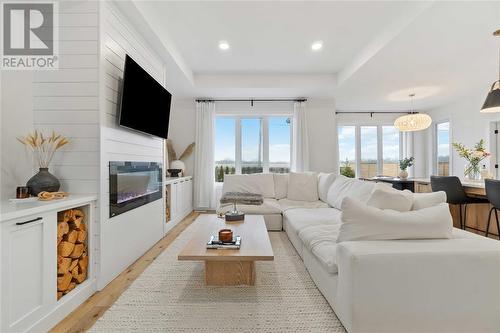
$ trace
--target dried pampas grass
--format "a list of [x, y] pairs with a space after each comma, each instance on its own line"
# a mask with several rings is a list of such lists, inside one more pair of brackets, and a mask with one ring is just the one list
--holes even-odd
[[195, 144], [194, 142], [187, 146], [187, 147], [181, 155], [177, 159], [177, 155], [172, 143], [173, 142], [169, 139], [166, 140], [167, 152], [169, 161], [180, 160], [184, 161], [186, 159], [190, 157], [194, 150]]
[[172, 161], [177, 160], [177, 156], [174, 147], [173, 149], [173, 145], [171, 139], [167, 139], [166, 143], [167, 147], [167, 152], [169, 161]]
[[43, 133], [39, 132], [36, 129], [35, 132], [24, 137], [17, 138], [18, 141], [23, 144], [31, 150], [34, 154], [34, 156], [37, 161], [40, 168], [48, 168], [51, 162], [56, 151], [70, 142], [68, 140], [60, 135], [56, 135], [54, 130], [50, 136], [44, 136]]
[[184, 151], [179, 158], [179, 159], [184, 161], [185, 159], [189, 158], [189, 156], [193, 153], [195, 145], [195, 143], [194, 142], [189, 145], [188, 146]]

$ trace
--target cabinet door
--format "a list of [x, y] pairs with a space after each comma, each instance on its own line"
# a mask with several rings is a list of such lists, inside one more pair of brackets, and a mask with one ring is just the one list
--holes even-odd
[[182, 180], [178, 183], [177, 202], [178, 220], [182, 220], [182, 219], [184, 216], [184, 194], [185, 190], [184, 185], [184, 180]]
[[56, 301], [57, 278], [56, 265], [56, 252], [57, 216], [55, 212], [48, 214], [32, 216], [8, 222], [1, 226], [2, 230], [2, 261], [1, 265], [2, 283], [2, 332], [17, 332], [24, 331], [47, 314], [51, 307]]
[[186, 182], [187, 186], [187, 193], [186, 197], [187, 205], [187, 214], [191, 213], [193, 209], [193, 183], [192, 179]]
[[173, 222], [177, 221], [178, 216], [177, 205], [178, 198], [177, 193], [178, 187], [178, 183], [172, 183], [170, 186], [171, 190], [170, 195], [170, 201], [171, 217], [171, 221]]

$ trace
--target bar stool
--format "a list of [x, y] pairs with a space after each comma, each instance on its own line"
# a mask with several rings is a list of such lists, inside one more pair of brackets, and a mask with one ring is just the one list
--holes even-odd
[[488, 237], [492, 211], [494, 211], [496, 220], [497, 229], [499, 240], [500, 238], [500, 227], [497, 210], [500, 209], [500, 180], [485, 179], [485, 183], [486, 195], [492, 207], [489, 212], [489, 215], [485, 235], [485, 237]]
[[[465, 230], [466, 225], [467, 209], [467, 204], [475, 204], [488, 203], [489, 199], [473, 197], [467, 195], [463, 187], [459, 178], [455, 176], [431, 176], [431, 187], [433, 192], [440, 191], [445, 191], [447, 198], [447, 204], [455, 204], [459, 205], [460, 228]], [[462, 218], [462, 204], [464, 207], [464, 213]]]

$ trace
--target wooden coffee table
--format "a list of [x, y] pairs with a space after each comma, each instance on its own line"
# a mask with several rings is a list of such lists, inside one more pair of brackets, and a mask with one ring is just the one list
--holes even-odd
[[[229, 286], [240, 285], [254, 285], [255, 281], [255, 261], [270, 261], [274, 260], [274, 256], [264, 220], [263, 216], [259, 215], [249, 215], [245, 216], [245, 220], [241, 222], [227, 222], [213, 214], [205, 214], [199, 216], [195, 222], [196, 227], [192, 238], [178, 256], [178, 260], [201, 261], [205, 261], [205, 277], [207, 285]], [[211, 235], [216, 235], [220, 229], [228, 228], [232, 230], [235, 236], [241, 236], [241, 246], [239, 250], [206, 249], [206, 244], [209, 240]]]

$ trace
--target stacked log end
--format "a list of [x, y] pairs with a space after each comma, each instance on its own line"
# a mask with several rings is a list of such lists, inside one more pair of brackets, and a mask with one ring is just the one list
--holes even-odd
[[71, 209], [58, 213], [57, 242], [57, 251], [58, 255], [57, 262], [57, 298], [58, 300], [75, 288], [79, 284], [85, 281], [87, 277], [89, 259], [87, 251], [87, 227], [83, 211], [76, 209]]

